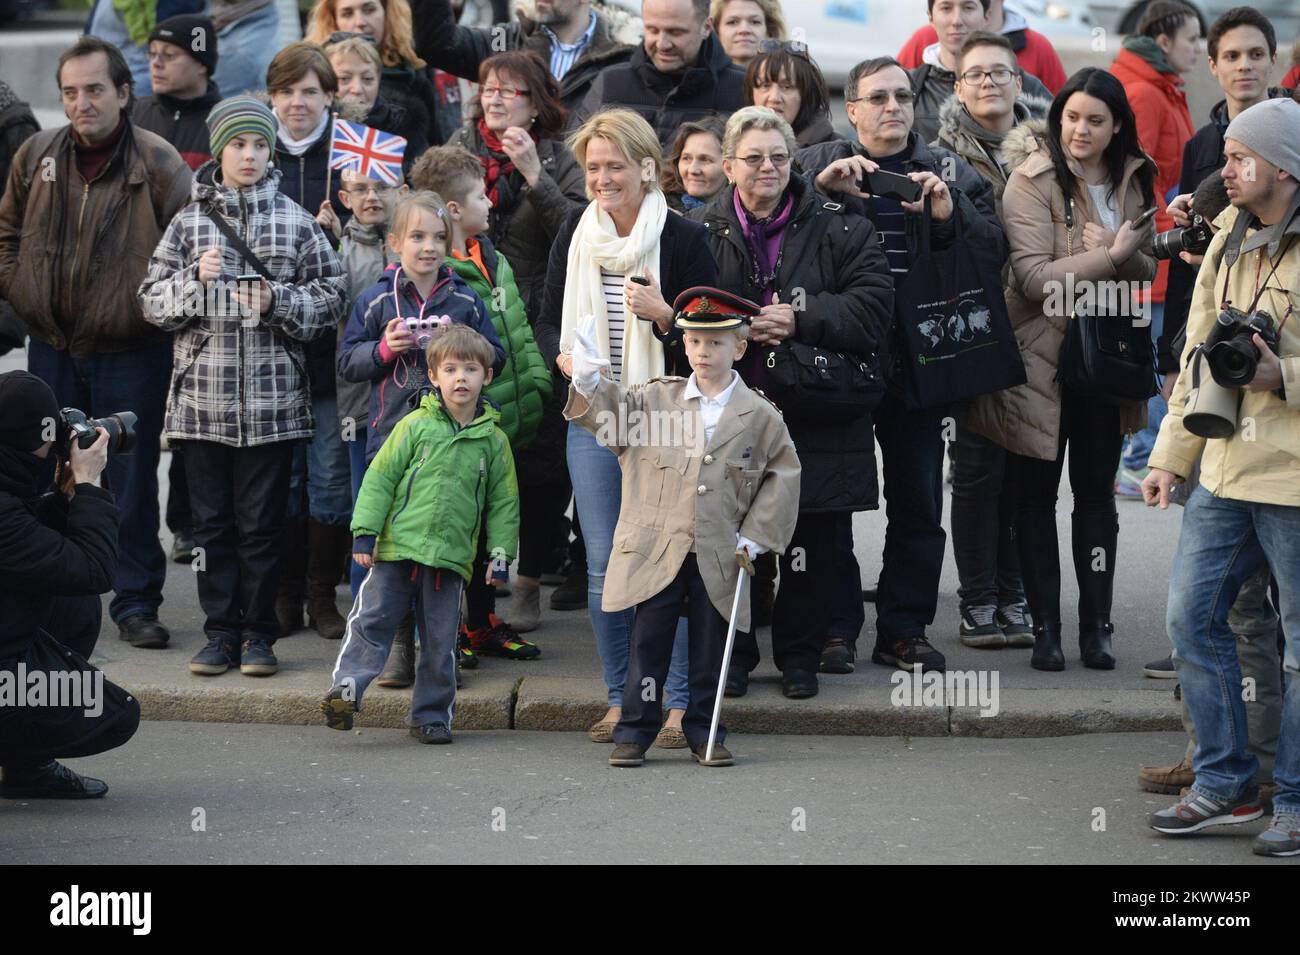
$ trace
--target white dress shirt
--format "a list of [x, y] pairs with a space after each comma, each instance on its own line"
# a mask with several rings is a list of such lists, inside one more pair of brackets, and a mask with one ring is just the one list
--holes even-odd
[[707, 397], [700, 391], [695, 373], [692, 372], [682, 393], [683, 399], [699, 398], [699, 409], [704, 430], [704, 445], [707, 446], [726, 405], [740, 379], [738, 373], [732, 368], [730, 384], [715, 397]]

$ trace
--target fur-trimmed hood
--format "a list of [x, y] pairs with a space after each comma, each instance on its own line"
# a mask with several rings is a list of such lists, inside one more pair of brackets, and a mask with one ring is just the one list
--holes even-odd
[[[939, 114], [939, 140], [954, 147], [962, 155], [972, 152], [978, 153], [980, 149], [975, 138], [962, 122], [965, 110], [959, 98], [954, 94], [941, 106]], [[1030, 120], [1045, 118], [1051, 105], [1051, 99], [1021, 93], [1015, 102], [1014, 106], [1017, 128]]]
[[1045, 119], [1032, 119], [1013, 128], [1004, 139], [1002, 149], [1008, 172], [1014, 171], [1032, 159], [1034, 166], [1023, 169], [1026, 174], [1035, 175], [1043, 170], [1038, 167], [1041, 163], [1043, 169], [1051, 169], [1052, 163], [1047, 141], [1047, 123]]

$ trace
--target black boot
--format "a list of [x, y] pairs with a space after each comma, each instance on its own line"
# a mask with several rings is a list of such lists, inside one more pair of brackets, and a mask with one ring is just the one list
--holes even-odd
[[341, 639], [346, 629], [345, 620], [340, 614], [335, 601], [335, 588], [338, 582], [339, 554], [351, 551], [352, 538], [348, 527], [328, 525], [309, 519], [308, 526], [309, 555], [307, 565], [308, 616], [310, 624], [322, 638], [334, 640]]
[[307, 535], [305, 519], [289, 519], [285, 524], [281, 553], [281, 570], [275, 606], [275, 612], [280, 628], [280, 636], [287, 636], [305, 627], [303, 608], [305, 594], [305, 578], [307, 558]]
[[408, 613], [397, 629], [389, 657], [383, 670], [376, 681], [379, 686], [394, 688], [403, 688], [411, 686], [414, 681], [414, 628], [413, 615]]
[[1037, 624], [1033, 627], [1034, 643], [1031, 659], [1031, 668], [1046, 671], [1061, 671], [1065, 669], [1065, 665], [1061, 642], [1061, 624]]
[[56, 761], [52, 760], [35, 766], [3, 766], [3, 778], [0, 782], [0, 797], [11, 799], [84, 799], [99, 798], [106, 794], [108, 787], [103, 781], [90, 777], [82, 776]]
[[1110, 619], [1112, 605], [1118, 530], [1118, 520], [1112, 506], [1108, 511], [1093, 511], [1076, 514], [1072, 519], [1072, 551], [1080, 593], [1079, 610], [1080, 631], [1079, 636], [1080, 654], [1085, 667], [1110, 671], [1115, 665], [1111, 639], [1114, 629]]
[[1033, 621], [1034, 647], [1031, 658], [1031, 666], [1038, 670], [1059, 671], [1064, 669], [1064, 660], [1061, 648], [1060, 583], [1058, 544], [1054, 513], [1022, 512], [1017, 519], [1015, 537], [1021, 566], [1024, 589]]

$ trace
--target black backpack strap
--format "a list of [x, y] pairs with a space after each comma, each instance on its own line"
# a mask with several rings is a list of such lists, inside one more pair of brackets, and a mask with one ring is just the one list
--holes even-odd
[[274, 282], [275, 278], [261, 261], [237, 233], [221, 213], [212, 207], [207, 207], [204, 213], [236, 250], [244, 261], [252, 265], [255, 272], [260, 275], [268, 282]]

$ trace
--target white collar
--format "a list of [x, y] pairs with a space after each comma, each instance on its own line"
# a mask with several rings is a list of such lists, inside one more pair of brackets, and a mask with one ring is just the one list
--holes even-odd
[[740, 379], [734, 367], [731, 371], [732, 378], [729, 385], [716, 396], [711, 398], [705, 395], [700, 391], [695, 373], [691, 372], [682, 395], [684, 399], [699, 398], [704, 401], [711, 402], [720, 406], [725, 406], [729, 400]]

